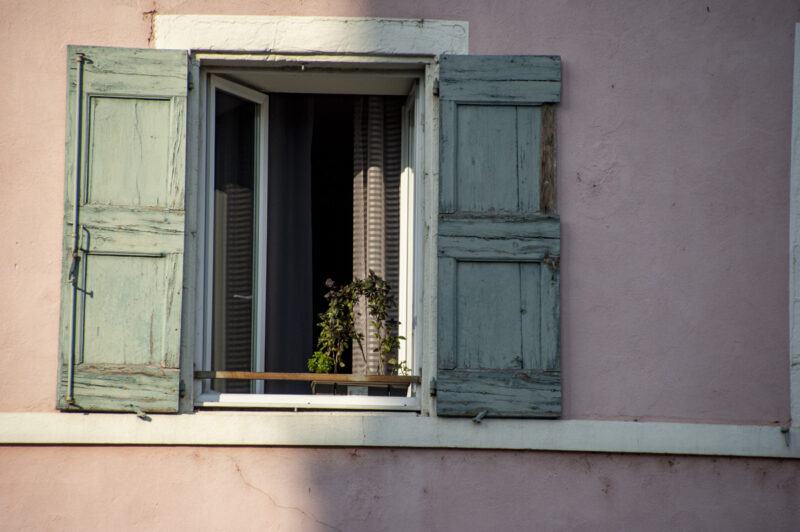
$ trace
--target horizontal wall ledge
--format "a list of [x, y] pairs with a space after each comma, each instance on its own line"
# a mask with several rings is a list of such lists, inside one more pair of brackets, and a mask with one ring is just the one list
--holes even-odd
[[787, 431], [779, 427], [703, 424], [578, 420], [508, 420], [486, 419], [477, 424], [468, 419], [446, 419], [410, 413], [308, 412], [231, 412], [204, 411], [185, 415], [150, 415], [148, 420], [139, 419], [135, 414], [23, 413], [0, 413], [0, 444], [75, 445], [303, 446], [435, 448], [530, 450], [735, 456], [786, 458], [800, 458], [800, 426]]
[[304, 17], [282, 16], [216, 15], [169, 15], [155, 14], [154, 19], [154, 44], [157, 49], [177, 49], [301, 53], [334, 53], [339, 54], [360, 53], [411, 55], [467, 54], [468, 23], [464, 21], [355, 17]]

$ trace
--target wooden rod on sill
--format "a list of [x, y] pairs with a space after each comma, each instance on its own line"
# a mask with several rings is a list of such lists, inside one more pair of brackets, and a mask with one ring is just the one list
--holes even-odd
[[254, 372], [232, 371], [195, 371], [195, 379], [227, 379], [250, 380], [297, 381], [306, 381], [327, 382], [343, 384], [378, 385], [388, 385], [419, 384], [421, 381], [419, 376], [400, 376], [368, 375], [340, 374], [297, 373], [285, 372]]

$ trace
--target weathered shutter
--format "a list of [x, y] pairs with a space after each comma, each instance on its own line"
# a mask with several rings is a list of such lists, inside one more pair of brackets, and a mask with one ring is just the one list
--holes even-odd
[[439, 66], [441, 115], [438, 262], [438, 373], [436, 383], [437, 414], [444, 416], [511, 417], [559, 417], [561, 410], [561, 389], [559, 343], [559, 284], [560, 222], [554, 214], [554, 129], [553, 102], [560, 101], [560, 57], [516, 56], [442, 56]]
[[185, 141], [188, 62], [185, 51], [68, 47], [66, 168], [63, 277], [61, 310], [58, 408], [72, 410], [177, 412], [179, 397], [179, 359], [184, 233]]

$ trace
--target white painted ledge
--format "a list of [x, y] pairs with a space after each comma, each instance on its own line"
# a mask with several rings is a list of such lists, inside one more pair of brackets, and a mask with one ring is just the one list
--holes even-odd
[[420, 411], [419, 398], [406, 396], [398, 397], [355, 395], [303, 395], [226, 393], [208, 392], [195, 398], [195, 407], [214, 408], [269, 408], [322, 409], [328, 410], [337, 409], [380, 411]]
[[219, 15], [156, 15], [154, 21], [154, 48], [170, 49], [318, 54], [439, 55], [444, 53], [457, 54], [468, 54], [468, 22], [419, 19], [319, 17], [243, 16]]
[[800, 458], [800, 428], [795, 427], [793, 437], [782, 432], [780, 427], [672, 423], [651, 423], [575, 420], [503, 420], [485, 419], [478, 425], [467, 419], [449, 419], [423, 416], [411, 413], [279, 412], [200, 412], [183, 415], [152, 415], [149, 422], [130, 414], [0, 413], [0, 444], [157, 445], [272, 446], [439, 448], [530, 450], [742, 456], [749, 457]]

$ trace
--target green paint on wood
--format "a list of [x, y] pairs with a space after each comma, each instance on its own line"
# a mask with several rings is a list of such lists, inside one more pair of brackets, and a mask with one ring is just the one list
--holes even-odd
[[516, 106], [517, 143], [517, 174], [519, 193], [519, 210], [525, 212], [538, 211], [540, 206], [540, 176], [541, 165], [540, 161], [541, 153], [541, 106]]
[[539, 262], [519, 263], [520, 289], [520, 327], [522, 362], [522, 368], [528, 368], [551, 369], [542, 361], [541, 344], [541, 316], [549, 310], [542, 305], [541, 294], [543, 290], [541, 283], [541, 277], [540, 272], [544, 266]]
[[560, 92], [560, 59], [551, 57], [499, 56], [443, 56], [440, 74], [441, 111], [439, 227], [438, 242], [438, 339], [437, 414], [474, 417], [485, 411], [487, 417], [557, 417], [561, 410], [559, 343], [559, 289], [560, 224], [550, 204], [542, 201], [542, 175], [549, 181], [543, 189], [554, 186], [553, 161], [542, 162], [542, 154], [552, 154], [551, 146], [543, 150], [542, 142], [553, 142], [553, 134], [544, 134], [541, 102], [557, 102]]
[[440, 77], [447, 81], [473, 81], [477, 80], [486, 81], [542, 81], [561, 82], [561, 59], [557, 56], [489, 55], [445, 55], [440, 58]]
[[554, 239], [498, 238], [485, 238], [481, 236], [467, 236], [453, 237], [439, 236], [439, 255], [453, 257], [460, 259], [504, 261], [541, 261], [548, 257], [558, 253], [559, 241]]
[[560, 225], [557, 217], [537, 214], [461, 213], [454, 214], [442, 214], [439, 218], [439, 236], [479, 236], [483, 238], [504, 239], [514, 238], [527, 239], [536, 238], [559, 239]]
[[522, 368], [521, 338], [520, 285], [519, 264], [514, 262], [485, 262], [459, 261], [457, 265], [456, 278], [457, 303], [456, 310], [456, 349], [457, 367], [467, 369], [490, 368]]
[[441, 56], [440, 61], [440, 98], [464, 103], [537, 104], [560, 101], [561, 69], [560, 58], [555, 56]]
[[517, 148], [516, 113], [514, 107], [496, 106], [459, 105], [457, 109], [456, 162], [454, 170], [456, 177], [456, 208], [460, 211], [516, 211], [518, 204]]
[[539, 104], [560, 101], [560, 82], [513, 81], [504, 82], [498, 87], [498, 82], [488, 81], [440, 81], [440, 94], [443, 99], [465, 102], [472, 102], [528, 104]]
[[[185, 133], [187, 74], [186, 52], [83, 47], [68, 47], [67, 148], [63, 283], [61, 310], [59, 408], [77, 410], [174, 412], [178, 411], [180, 329], [184, 239]], [[78, 52], [85, 54], [82, 129], [81, 200], [76, 207], [73, 200], [77, 120], [75, 98], [77, 71], [75, 57]], [[74, 290], [68, 276], [72, 263], [72, 236], [77, 228], [82, 238], [77, 264], [78, 291]], [[75, 349], [73, 372], [74, 404], [66, 403], [70, 350]], [[77, 311], [75, 316], [76, 342], [72, 346], [71, 311], [74, 297]], [[79, 227], [73, 227], [72, 215], [78, 207]]]
[[474, 417], [486, 410], [486, 417], [540, 418], [551, 418], [561, 416], [561, 383], [560, 372], [556, 371], [471, 369], [440, 370], [437, 379], [437, 415], [444, 416]]
[[84, 307], [78, 317], [83, 319], [76, 324], [84, 333], [80, 363], [95, 364], [99, 363], [150, 364], [158, 363], [156, 353], [161, 353], [164, 346], [164, 302], [157, 299], [165, 294], [165, 284], [169, 281], [164, 270], [165, 262], [162, 257], [129, 257], [117, 255], [88, 255], [83, 266], [87, 281], [83, 288], [92, 295], [80, 297]]
[[86, 185], [88, 191], [86, 203], [95, 204], [128, 205], [155, 207], [167, 207], [168, 181], [164, 179], [170, 162], [170, 101], [156, 99], [92, 97], [89, 101], [90, 125], [88, 151], [89, 156]]

